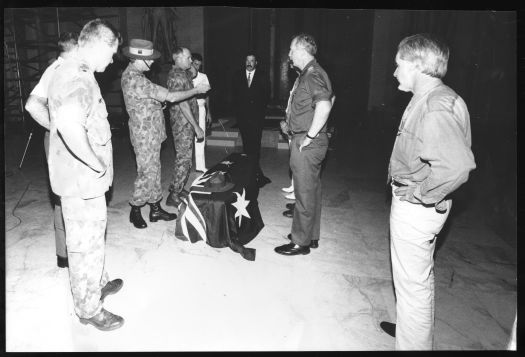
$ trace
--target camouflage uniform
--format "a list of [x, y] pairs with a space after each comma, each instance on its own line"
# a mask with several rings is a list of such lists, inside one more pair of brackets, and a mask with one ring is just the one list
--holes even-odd
[[[107, 209], [104, 195], [112, 183], [113, 173], [111, 134], [106, 108], [93, 73], [85, 63], [74, 57], [65, 61], [56, 71], [50, 83], [48, 101], [50, 116], [50, 138], [48, 163], [51, 187], [54, 193], [61, 197], [63, 213], [66, 230], [66, 238], [71, 288], [77, 315], [82, 318], [91, 318], [102, 310], [102, 302], [100, 301], [101, 289], [109, 279], [104, 269], [105, 243], [104, 236], [107, 219]], [[85, 114], [80, 118], [72, 118], [68, 120], [78, 120], [85, 130], [88, 141], [95, 154], [107, 169], [102, 175], [92, 170], [70, 152], [58, 134], [56, 124], [58, 110], [65, 105], [74, 105]]]
[[162, 142], [166, 139], [165, 124], [161, 103], [158, 98], [167, 95], [166, 89], [153, 83], [146, 78], [143, 72], [136, 69], [131, 62], [122, 74], [121, 84], [127, 111], [129, 115], [129, 126], [131, 143], [135, 151], [137, 166], [137, 177], [135, 181], [133, 194], [129, 202], [134, 206], [142, 206], [147, 203], [154, 203], [162, 200], [160, 151]]
[[[170, 120], [174, 141], [176, 156], [174, 165], [172, 181], [170, 184], [170, 192], [180, 193], [184, 187], [189, 176], [189, 172], [192, 164], [193, 148], [193, 141], [195, 136], [193, 127], [184, 116], [179, 104], [174, 104], [170, 106]], [[194, 87], [192, 82], [191, 75], [185, 70], [179, 68], [173, 67], [168, 74], [167, 86], [170, 91], [181, 91], [188, 90]], [[193, 116], [198, 122], [198, 106], [196, 97], [185, 100], [190, 106]]]

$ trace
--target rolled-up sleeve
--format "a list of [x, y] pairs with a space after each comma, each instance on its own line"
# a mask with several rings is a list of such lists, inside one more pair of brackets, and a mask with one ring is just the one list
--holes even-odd
[[308, 89], [311, 95], [312, 101], [312, 107], [315, 107], [316, 103], [320, 101], [330, 101], [332, 96], [332, 92], [328, 84], [326, 79], [318, 72], [316, 72], [306, 78], [305, 82]]

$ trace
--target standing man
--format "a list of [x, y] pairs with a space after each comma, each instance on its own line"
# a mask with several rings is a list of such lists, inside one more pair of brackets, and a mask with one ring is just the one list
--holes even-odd
[[53, 192], [61, 197], [65, 228], [70, 280], [76, 314], [83, 324], [91, 324], [101, 330], [111, 330], [121, 327], [124, 321], [122, 317], [113, 314], [102, 307], [105, 296], [116, 292], [124, 285], [121, 279], [110, 281], [104, 267], [105, 251], [105, 234], [107, 219], [107, 211], [105, 195], [112, 183], [113, 173], [111, 133], [105, 104], [93, 72], [103, 72], [111, 62], [119, 44], [119, 35], [109, 23], [98, 18], [89, 22], [83, 27], [78, 40], [78, 49], [72, 57], [64, 61], [55, 71], [48, 88], [48, 98], [50, 118], [50, 139], [48, 165], [51, 185]]
[[332, 107], [332, 88], [330, 80], [324, 70], [317, 62], [315, 58], [317, 47], [315, 40], [311, 35], [301, 34], [294, 37], [291, 43], [289, 56], [294, 66], [301, 71], [295, 82], [289, 102], [286, 125], [283, 125], [283, 130], [291, 135], [290, 148], [290, 164], [296, 200], [293, 212], [293, 219], [291, 232], [288, 236], [291, 243], [274, 248], [278, 254], [289, 255], [308, 254], [311, 248], [317, 248], [320, 235], [320, 227], [322, 196], [320, 175], [322, 162], [325, 158], [328, 146], [328, 137], [326, 131], [326, 123]]
[[156, 85], [146, 78], [144, 72], [149, 71], [153, 62], [161, 56], [160, 52], [153, 49], [153, 43], [149, 41], [140, 39], [131, 39], [129, 47], [123, 48], [123, 54], [131, 60], [122, 75], [121, 84], [127, 111], [130, 117], [129, 126], [131, 143], [135, 152], [137, 167], [137, 177], [134, 184], [134, 190], [130, 202], [131, 207], [130, 221], [137, 228], [143, 228], [148, 227], [141, 214], [141, 207], [148, 203], [150, 207], [149, 221], [154, 222], [161, 220], [170, 221], [176, 218], [176, 214], [167, 213], [160, 205], [162, 198], [160, 152], [162, 143], [166, 138], [164, 115], [161, 104], [166, 101], [172, 102], [186, 99], [199, 93], [205, 92], [210, 87], [205, 85], [182, 92], [169, 92], [166, 88]]
[[[198, 119], [199, 125], [205, 133], [207, 125], [211, 124], [212, 119], [209, 107], [209, 95], [197, 95], [197, 101], [199, 113], [199, 117]], [[202, 65], [202, 56], [198, 53], [192, 53], [192, 76], [192, 82], [194, 86], [201, 84], [209, 85], [209, 81], [207, 75], [201, 72], [200, 69]], [[206, 139], [199, 141], [195, 138], [195, 157], [196, 171], [206, 172], [207, 170], [205, 162], [205, 145]]]
[[470, 171], [476, 167], [471, 149], [471, 130], [468, 110], [462, 98], [441, 81], [447, 71], [449, 52], [448, 46], [428, 34], [417, 34], [403, 39], [399, 45], [395, 60], [397, 65], [394, 75], [399, 83], [398, 90], [412, 92], [413, 96], [403, 115], [389, 164], [388, 177], [392, 187], [392, 201], [390, 219], [391, 251], [392, 270], [396, 297], [397, 326], [382, 321], [381, 326], [392, 334], [396, 336], [396, 350], [430, 350], [433, 346], [434, 314], [434, 286], [433, 257], [437, 235], [442, 228], [450, 212], [452, 202], [450, 196], [460, 185], [467, 181]]
[[[46, 129], [44, 140], [44, 147], [47, 162], [49, 154], [49, 133], [50, 123], [48, 107], [48, 89], [50, 81], [56, 70], [77, 48], [77, 44], [78, 34], [73, 32], [63, 32], [59, 38], [58, 45], [60, 52], [59, 56], [44, 72], [40, 80], [31, 93], [27, 101], [25, 108], [37, 122]], [[66, 240], [60, 197], [51, 192], [51, 198], [54, 209], [54, 223], [57, 263], [58, 267], [63, 268], [68, 267]]]
[[[185, 195], [187, 195], [187, 191], [183, 190], [188, 178], [193, 156], [193, 142], [195, 135], [198, 141], [204, 140], [204, 131], [198, 126], [198, 107], [196, 97], [192, 98], [176, 103], [170, 106], [170, 119], [176, 153], [172, 181], [169, 188], [170, 192], [165, 203], [170, 206], [177, 207], [182, 202], [181, 198]], [[191, 53], [187, 48], [181, 47], [176, 47], [173, 54], [174, 65], [168, 74], [167, 86], [170, 91], [184, 91], [194, 88], [192, 82], [191, 75], [188, 70], [191, 66]]]
[[236, 73], [234, 76], [232, 86], [236, 117], [242, 139], [244, 153], [255, 158], [257, 165], [257, 173], [256, 178], [260, 188], [272, 181], [263, 174], [259, 164], [260, 158], [261, 141], [266, 107], [269, 100], [270, 92], [268, 77], [265, 73], [257, 69], [257, 60], [255, 54], [249, 52], [245, 61], [245, 69]]

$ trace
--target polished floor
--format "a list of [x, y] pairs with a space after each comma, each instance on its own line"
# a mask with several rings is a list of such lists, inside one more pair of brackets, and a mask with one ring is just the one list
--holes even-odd
[[[287, 201], [280, 189], [289, 185], [287, 150], [263, 149], [262, 168], [272, 182], [260, 191], [259, 203], [265, 227], [247, 247], [256, 248], [256, 261], [248, 261], [228, 248], [217, 249], [200, 242], [193, 244], [174, 239], [174, 222], [150, 223], [145, 230], [135, 229], [129, 222], [128, 200], [134, 178], [134, 159], [127, 136], [123, 133], [113, 137], [115, 169], [114, 187], [108, 209], [106, 265], [111, 277], [125, 280], [121, 291], [106, 298], [105, 308], [126, 318], [124, 327], [110, 332], [102, 332], [89, 325], [81, 325], [73, 310], [67, 270], [56, 267], [52, 218], [41, 139], [32, 138], [22, 169], [17, 169], [28, 137], [19, 135], [5, 135], [5, 199], [6, 351], [162, 351], [393, 350], [395, 340], [381, 331], [379, 324], [382, 320], [395, 321], [395, 302], [390, 268], [388, 227], [389, 203], [385, 185], [387, 157], [365, 158], [361, 152], [343, 153], [331, 150], [323, 175], [323, 205], [320, 247], [308, 255], [289, 257], [276, 254], [272, 248], [287, 242], [285, 237], [290, 231], [291, 220], [281, 215]], [[516, 312], [517, 300], [517, 257], [515, 240], [500, 236], [489, 228], [478, 204], [458, 202], [438, 243], [435, 261], [436, 291], [435, 350], [497, 350], [506, 348]], [[162, 151], [163, 185], [166, 192], [173, 160], [173, 150], [168, 141]], [[212, 166], [235, 148], [207, 147], [207, 164]]]

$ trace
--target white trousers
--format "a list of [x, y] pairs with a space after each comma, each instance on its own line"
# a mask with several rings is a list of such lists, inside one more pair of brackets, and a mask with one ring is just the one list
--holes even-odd
[[433, 257], [436, 241], [436, 236], [442, 228], [448, 216], [452, 205], [451, 200], [447, 201], [447, 211], [443, 213], [437, 213], [434, 207], [428, 207], [403, 201], [393, 194], [390, 217], [391, 253], [392, 268], [396, 299], [396, 350], [431, 350], [433, 346], [434, 316], [434, 262]]
[[[205, 160], [205, 143], [206, 139], [204, 136], [204, 140], [200, 142], [197, 142], [197, 138], [195, 136], [195, 169], [200, 171], [204, 171], [206, 167]], [[204, 105], [198, 105], [199, 111], [199, 127], [206, 133], [206, 109]]]

